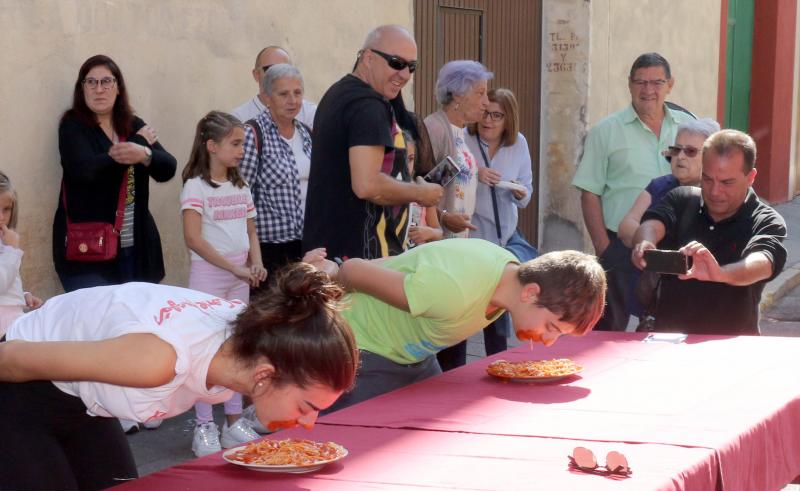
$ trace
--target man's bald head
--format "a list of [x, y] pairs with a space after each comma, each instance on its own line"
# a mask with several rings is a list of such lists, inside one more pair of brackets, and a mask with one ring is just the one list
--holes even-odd
[[381, 49], [387, 48], [399, 42], [411, 42], [416, 46], [413, 36], [407, 29], [402, 26], [394, 24], [390, 24], [380, 26], [369, 32], [363, 44], [362, 49], [372, 48]]
[[283, 63], [291, 64], [291, 61], [288, 52], [284, 49], [278, 46], [267, 46], [260, 51], [257, 56], [255, 62], [255, 68], [259, 68], [267, 65], [271, 65]]
[[259, 86], [259, 91], [261, 88], [263, 75], [270, 66], [280, 64], [291, 64], [291, 61], [288, 52], [284, 49], [278, 46], [267, 46], [260, 51], [257, 56], [255, 61], [255, 65], [252, 71], [253, 78]]

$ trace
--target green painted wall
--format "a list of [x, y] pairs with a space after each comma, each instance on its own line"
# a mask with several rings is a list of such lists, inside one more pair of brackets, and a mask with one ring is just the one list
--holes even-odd
[[728, 0], [727, 42], [726, 51], [726, 86], [725, 117], [724, 126], [747, 132], [748, 127], [751, 78], [754, 7], [755, 0]]

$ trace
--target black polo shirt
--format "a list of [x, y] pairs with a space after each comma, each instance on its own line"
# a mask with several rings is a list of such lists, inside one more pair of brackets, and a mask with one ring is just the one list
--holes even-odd
[[[735, 286], [710, 281], [682, 280], [673, 275], [663, 275], [658, 305], [656, 311], [656, 328], [660, 331], [675, 331], [699, 334], [758, 334], [759, 304], [764, 285], [781, 272], [786, 262], [786, 251], [782, 244], [787, 232], [784, 219], [771, 207], [761, 202], [750, 188], [744, 202], [735, 215], [716, 223], [710, 216], [700, 197], [700, 189], [693, 187], [679, 187], [667, 194], [656, 208], [646, 211], [641, 221], [653, 219], [662, 221], [668, 233], [658, 246], [662, 249], [677, 249], [694, 240], [708, 248], [721, 266], [740, 261], [752, 252], [762, 252], [772, 261], [773, 269], [772, 277], [747, 286]], [[683, 227], [679, 223], [684, 215], [688, 221]]]

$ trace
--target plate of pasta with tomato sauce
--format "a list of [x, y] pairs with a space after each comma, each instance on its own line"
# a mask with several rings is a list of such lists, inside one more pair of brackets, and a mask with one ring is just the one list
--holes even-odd
[[582, 371], [583, 367], [566, 358], [546, 360], [533, 360], [514, 362], [499, 360], [494, 361], [487, 366], [487, 373], [491, 376], [506, 381], [529, 383], [543, 383], [561, 380], [574, 375]]
[[289, 439], [279, 440], [266, 439], [226, 450], [222, 455], [223, 459], [230, 463], [261, 472], [290, 473], [306, 473], [315, 471], [330, 463], [340, 460], [348, 455], [348, 450], [339, 444], [332, 442], [319, 442], [303, 439]]

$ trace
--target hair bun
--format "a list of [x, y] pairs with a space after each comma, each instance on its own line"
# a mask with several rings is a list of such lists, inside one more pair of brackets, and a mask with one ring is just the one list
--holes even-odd
[[276, 283], [278, 295], [283, 296], [286, 316], [293, 321], [306, 317], [320, 308], [336, 302], [342, 297], [343, 291], [339, 286], [332, 282], [326, 273], [318, 270], [309, 264], [300, 262], [287, 266], [278, 272]]

